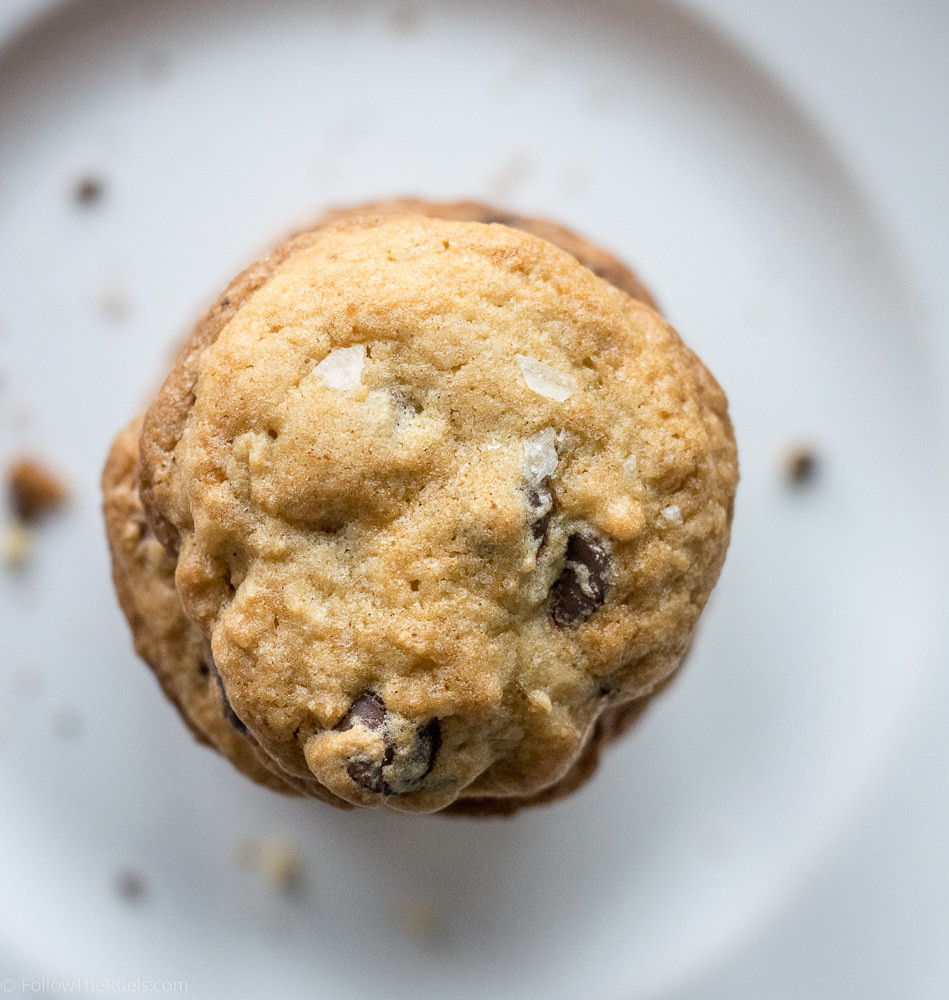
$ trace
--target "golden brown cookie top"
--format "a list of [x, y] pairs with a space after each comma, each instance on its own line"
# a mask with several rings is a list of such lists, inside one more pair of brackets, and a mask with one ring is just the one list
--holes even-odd
[[[348, 802], [417, 811], [440, 809], [460, 795], [531, 795], [551, 785], [570, 769], [602, 707], [646, 695], [677, 666], [723, 561], [738, 466], [723, 393], [655, 311], [619, 290], [543, 239], [498, 225], [376, 213], [330, 225], [295, 239], [265, 266], [245, 273], [233, 310], [225, 305], [214, 333], [196, 341], [146, 419], [142, 443], [146, 507], [166, 546], [180, 548], [175, 582], [186, 613], [205, 629], [230, 703], [251, 734], [291, 775], [313, 778]], [[197, 376], [189, 396], [181, 370]]]

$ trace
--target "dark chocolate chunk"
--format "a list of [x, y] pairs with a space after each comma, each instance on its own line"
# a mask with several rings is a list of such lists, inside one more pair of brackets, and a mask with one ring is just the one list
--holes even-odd
[[344, 732], [350, 730], [357, 725], [362, 725], [371, 732], [383, 730], [386, 746], [385, 756], [382, 762], [370, 760], [354, 759], [347, 764], [347, 774], [357, 784], [373, 793], [384, 793], [386, 789], [382, 774], [382, 766], [391, 761], [393, 753], [386, 729], [386, 707], [382, 698], [374, 692], [365, 692], [354, 701], [346, 715], [336, 727], [337, 731]]
[[441, 735], [440, 722], [436, 717], [418, 728], [415, 746], [411, 755], [411, 762], [414, 766], [413, 769], [421, 770], [421, 775], [415, 780], [419, 783], [430, 773], [434, 765], [435, 759], [441, 744]]
[[528, 522], [530, 529], [535, 540], [544, 540], [553, 510], [553, 504], [551, 494], [546, 490], [530, 489], [527, 493], [527, 504], [529, 513]]
[[493, 211], [483, 214], [479, 221], [483, 224], [499, 224], [507, 226], [511, 228], [518, 228], [520, 221], [519, 217], [506, 213]]
[[218, 674], [218, 683], [222, 694], [224, 717], [232, 727], [243, 735], [248, 735], [248, 728], [236, 713], [229, 701], [224, 691], [223, 682]]
[[243, 735], [247, 736], [250, 731], [234, 710], [228, 698], [222, 678], [217, 668], [213, 657], [208, 649], [205, 657], [204, 664], [215, 680], [221, 695], [223, 712], [224, 717], [231, 726]]
[[393, 403], [394, 411], [394, 429], [400, 432], [405, 430], [413, 419], [423, 412], [424, 406], [416, 399], [412, 397], [410, 388], [398, 386], [390, 389], [389, 393]]
[[354, 783], [373, 793], [385, 793], [387, 789], [382, 776], [382, 766], [378, 761], [360, 760], [356, 759], [349, 762], [347, 766], [347, 773]]
[[386, 751], [381, 761], [356, 758], [347, 763], [347, 773], [354, 782], [369, 791], [387, 795], [400, 794], [415, 789], [431, 770], [441, 742], [440, 723], [435, 718], [416, 728], [415, 738], [410, 752], [396, 759], [396, 748], [389, 729], [387, 709], [382, 698], [374, 692], [366, 692], [357, 698], [336, 728], [340, 732], [348, 731], [356, 725], [362, 725], [372, 732], [382, 732]]
[[553, 601], [551, 615], [556, 624], [561, 626], [577, 624], [589, 617], [605, 602], [610, 564], [610, 557], [604, 542], [591, 532], [572, 534], [568, 540], [564, 570], [552, 588]]
[[361, 724], [371, 731], [377, 731], [383, 728], [385, 724], [386, 707], [382, 698], [374, 692], [365, 692], [354, 701], [345, 716], [336, 727], [337, 731], [344, 732], [350, 730], [357, 724]]

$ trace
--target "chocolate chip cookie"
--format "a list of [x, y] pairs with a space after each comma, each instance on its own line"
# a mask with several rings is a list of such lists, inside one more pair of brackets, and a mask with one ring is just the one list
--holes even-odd
[[623, 731], [677, 671], [726, 554], [738, 463], [724, 393], [659, 314], [637, 279], [612, 256], [552, 224], [505, 214], [474, 203], [443, 205], [401, 200], [329, 215], [238, 276], [196, 328], [146, 417], [119, 434], [105, 471], [105, 508], [117, 589], [139, 649], [194, 732], [255, 779], [285, 792], [311, 795], [344, 808], [383, 805], [401, 811], [503, 814], [568, 793], [593, 773], [601, 748]]

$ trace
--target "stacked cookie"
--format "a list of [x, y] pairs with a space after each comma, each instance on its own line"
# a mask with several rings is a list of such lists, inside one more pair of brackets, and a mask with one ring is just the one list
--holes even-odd
[[601, 747], [624, 730], [677, 670], [725, 557], [737, 472], [736, 450], [722, 390], [656, 311], [635, 277], [611, 256], [559, 227], [470, 204], [442, 205], [402, 201], [331, 213], [237, 277], [195, 329], [155, 402], [114, 443], [104, 476], [105, 510], [117, 589], [137, 646], [194, 732], [254, 779], [285, 792], [315, 796], [342, 808], [383, 805], [403, 811], [503, 814], [566, 794], [593, 773]]

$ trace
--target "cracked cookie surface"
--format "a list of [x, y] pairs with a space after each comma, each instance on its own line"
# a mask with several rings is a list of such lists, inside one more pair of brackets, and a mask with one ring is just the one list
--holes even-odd
[[[207, 647], [205, 697], [273, 785], [351, 806], [385, 805], [404, 811], [506, 812], [563, 794], [589, 776], [601, 745], [622, 730], [677, 669], [724, 558], [738, 465], [724, 396], [710, 375], [655, 311], [633, 276], [616, 262], [604, 281], [590, 270], [606, 255], [580, 240], [562, 250], [545, 239], [494, 221], [483, 205], [437, 206], [403, 202], [332, 215], [238, 277], [197, 329], [144, 422], [137, 473], [147, 527], [166, 559], [189, 648]], [[110, 536], [123, 604], [136, 632], [155, 633], [146, 613], [130, 614], [129, 581], [151, 572], [116, 542], [122, 523], [114, 504]], [[172, 655], [152, 654], [167, 675], [176, 674]], [[251, 771], [220, 738], [210, 740], [245, 771]], [[176, 699], [194, 726], [193, 694]]]

